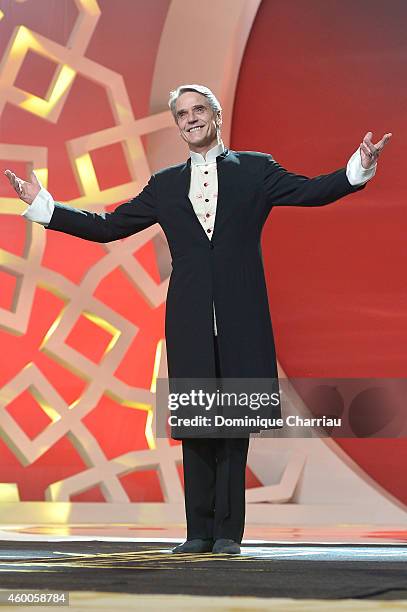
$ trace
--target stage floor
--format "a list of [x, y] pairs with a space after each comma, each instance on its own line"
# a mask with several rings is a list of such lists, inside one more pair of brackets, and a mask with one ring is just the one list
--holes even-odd
[[407, 600], [407, 547], [399, 544], [287, 544], [281, 543], [243, 544], [241, 555], [205, 554], [172, 554], [170, 542], [85, 540], [65, 538], [64, 541], [0, 541], [0, 587], [14, 590], [27, 589], [71, 592], [76, 591], [113, 592], [137, 595], [186, 595], [195, 596], [276, 598], [333, 600], [354, 599]]
[[0, 525], [0, 600], [4, 589], [69, 592], [70, 608], [77, 611], [142, 609], [161, 612], [163, 608], [188, 612], [192, 609], [217, 611], [248, 610], [277, 610], [281, 612], [372, 611], [388, 609], [407, 611], [407, 530], [404, 526], [336, 525], [313, 527], [298, 526], [294, 527], [246, 526], [241, 555], [175, 555], [170, 552], [175, 544], [185, 539], [185, 525], [162, 527], [131, 524], [30, 525]]

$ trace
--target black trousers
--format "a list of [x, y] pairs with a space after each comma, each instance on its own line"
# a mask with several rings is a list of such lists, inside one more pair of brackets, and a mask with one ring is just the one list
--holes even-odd
[[[187, 527], [187, 539], [201, 538], [206, 539], [212, 539], [228, 538], [240, 543], [243, 537], [245, 517], [245, 473], [249, 443], [249, 437], [245, 438], [186, 438], [182, 440], [185, 504]], [[216, 368], [216, 376], [221, 377], [217, 339], [214, 335]]]

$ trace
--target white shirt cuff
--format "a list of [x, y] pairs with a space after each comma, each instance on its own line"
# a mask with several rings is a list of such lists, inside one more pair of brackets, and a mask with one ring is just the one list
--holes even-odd
[[21, 216], [25, 216], [28, 220], [36, 222], [45, 226], [46, 227], [50, 222], [54, 209], [54, 200], [50, 193], [46, 190], [43, 186], [33, 201], [23, 213], [21, 213]]
[[366, 169], [362, 166], [361, 159], [360, 150], [359, 147], [351, 157], [348, 162], [346, 170], [346, 175], [351, 185], [355, 186], [366, 183], [369, 180], [375, 175], [377, 166], [377, 162], [370, 168]]

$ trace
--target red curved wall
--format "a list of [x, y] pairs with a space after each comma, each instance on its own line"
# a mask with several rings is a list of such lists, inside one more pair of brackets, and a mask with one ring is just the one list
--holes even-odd
[[[407, 373], [407, 289], [405, 279], [407, 255], [407, 233], [404, 182], [407, 83], [405, 73], [407, 5], [403, 0], [361, 2], [324, 0], [279, 2], [267, 0], [261, 4], [250, 35], [241, 68], [235, 101], [231, 145], [233, 149], [268, 151], [288, 170], [310, 176], [326, 173], [345, 166], [367, 131], [373, 131], [375, 143], [386, 132], [393, 132], [393, 138], [380, 159], [376, 176], [364, 191], [322, 208], [274, 208], [265, 226], [262, 241], [270, 304], [280, 362], [289, 377], [405, 377]], [[406, 440], [342, 440], [338, 442], [364, 469], [390, 492], [407, 502], [407, 479], [406, 475], [407, 447]]]

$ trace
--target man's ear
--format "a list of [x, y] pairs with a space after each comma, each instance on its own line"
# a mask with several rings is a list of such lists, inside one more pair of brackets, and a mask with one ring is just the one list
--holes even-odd
[[216, 124], [219, 128], [222, 124], [222, 112], [220, 111], [217, 112], [216, 120]]

